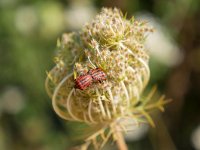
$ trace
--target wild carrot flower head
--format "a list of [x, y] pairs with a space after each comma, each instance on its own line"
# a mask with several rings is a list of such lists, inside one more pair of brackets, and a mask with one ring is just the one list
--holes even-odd
[[[46, 82], [46, 88], [49, 95], [52, 99], [53, 107], [56, 113], [63, 119], [84, 122], [91, 125], [97, 125], [102, 124], [102, 130], [95, 136], [86, 140], [89, 145], [90, 141], [96, 138], [103, 133], [105, 128], [110, 127], [110, 133], [106, 136], [110, 136], [115, 133], [112, 129], [113, 124], [118, 124], [122, 130], [126, 130], [126, 125], [120, 121], [127, 117], [135, 120], [136, 124], [143, 122], [145, 117], [153, 125], [154, 125], [152, 120], [148, 113], [150, 109], [157, 108], [163, 110], [163, 106], [166, 102], [163, 96], [155, 103], [150, 103], [149, 101], [152, 97], [155, 91], [155, 87], [146, 98], [147, 99], [141, 98], [142, 93], [148, 82], [150, 77], [150, 73], [148, 64], [149, 60], [148, 52], [145, 48], [144, 41], [148, 34], [154, 30], [150, 27], [149, 27], [146, 21], [140, 21], [133, 18], [127, 20], [120, 10], [115, 8], [113, 9], [103, 8], [101, 12], [91, 23], [86, 25], [77, 33], [65, 33], [57, 43], [58, 49], [55, 61], [56, 65], [48, 74]], [[86, 89], [82, 90], [75, 88], [75, 81], [79, 76], [87, 74], [91, 69], [100, 68], [106, 75], [106, 80], [99, 82], [92, 82]], [[104, 144], [102, 139], [101, 147]]]

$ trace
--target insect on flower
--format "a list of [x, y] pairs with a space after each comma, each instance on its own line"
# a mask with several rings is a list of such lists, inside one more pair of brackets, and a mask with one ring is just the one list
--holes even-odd
[[93, 80], [91, 75], [87, 74], [86, 75], [82, 75], [75, 79], [75, 88], [77, 88], [83, 90], [90, 86]]
[[89, 72], [89, 73], [92, 77], [94, 81], [100, 81], [100, 82], [107, 79], [105, 78], [107, 77], [104, 71], [100, 68], [95, 68], [97, 69], [91, 69]]

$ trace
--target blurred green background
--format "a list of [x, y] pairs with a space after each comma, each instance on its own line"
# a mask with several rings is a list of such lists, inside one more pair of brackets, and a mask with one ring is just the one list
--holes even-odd
[[56, 49], [56, 40], [64, 32], [76, 31], [86, 22], [91, 20], [100, 9], [102, 7], [119, 7], [123, 12], [127, 12], [129, 16], [136, 15], [136, 18], [146, 18], [156, 29], [156, 33], [150, 36], [146, 44], [152, 56], [150, 61], [151, 73], [150, 87], [157, 83], [160, 92], [165, 93], [168, 98], [172, 98], [173, 102], [168, 105], [165, 114], [154, 114], [153, 117], [157, 126], [155, 129], [148, 128], [143, 132], [137, 132], [138, 136], [126, 138], [130, 150], [187, 150], [200, 149], [200, 46], [200, 0], [95, 0], [56, 0], [0, 0], [0, 150], [66, 150], [70, 147], [77, 144], [75, 141], [76, 137], [76, 125], [73, 123], [69, 123], [61, 119], [53, 112], [50, 99], [47, 95], [44, 88], [44, 81], [46, 77], [46, 71], [51, 69], [54, 65], [52, 60]]

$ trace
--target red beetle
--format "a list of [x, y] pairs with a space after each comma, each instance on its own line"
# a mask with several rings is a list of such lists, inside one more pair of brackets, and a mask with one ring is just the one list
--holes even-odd
[[87, 74], [86, 75], [82, 75], [77, 78], [76, 77], [75, 84], [76, 84], [75, 87], [76, 88], [83, 90], [90, 86], [93, 80], [91, 75]]
[[89, 73], [92, 77], [94, 81], [100, 81], [100, 82], [107, 79], [105, 78], [107, 77], [105, 73], [102, 69], [98, 68], [95, 69], [91, 69], [89, 72]]

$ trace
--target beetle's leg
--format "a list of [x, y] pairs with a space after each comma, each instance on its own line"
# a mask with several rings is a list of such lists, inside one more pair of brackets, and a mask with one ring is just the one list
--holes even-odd
[[98, 80], [99, 84], [100, 83], [104, 82], [102, 80]]

